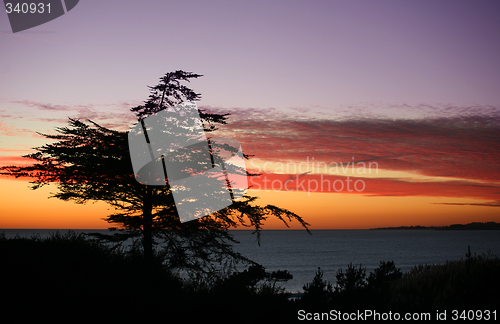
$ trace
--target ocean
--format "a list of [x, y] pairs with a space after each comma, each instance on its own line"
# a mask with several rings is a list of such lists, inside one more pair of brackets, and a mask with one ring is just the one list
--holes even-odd
[[[472, 255], [490, 252], [496, 255], [500, 255], [500, 232], [492, 230], [477, 231], [473, 230], [351, 230], [311, 230], [312, 235], [303, 230], [265, 230], [261, 232], [260, 247], [257, 242], [257, 236], [250, 230], [232, 230], [231, 232], [240, 243], [235, 245], [235, 250], [264, 266], [267, 271], [287, 270], [293, 275], [293, 279], [281, 285], [288, 291], [293, 293], [303, 291], [304, 284], [311, 282], [319, 266], [324, 273], [324, 279], [335, 285], [335, 275], [339, 268], [346, 269], [349, 263], [366, 268], [367, 275], [383, 261], [394, 261], [395, 265], [404, 272], [419, 264], [442, 264], [448, 261], [464, 259], [470, 245]], [[34, 235], [45, 237], [58, 230], [0, 230], [8, 238], [17, 235], [27, 237]], [[108, 231], [86, 230], [85, 232], [106, 232]], [[65, 233], [64, 229], [59, 232]]]

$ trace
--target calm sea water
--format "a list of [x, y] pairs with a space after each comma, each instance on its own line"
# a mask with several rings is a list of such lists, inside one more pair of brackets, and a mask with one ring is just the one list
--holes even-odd
[[[269, 271], [280, 270], [287, 270], [295, 277], [283, 285], [289, 292], [298, 292], [303, 291], [303, 285], [311, 282], [319, 266], [324, 272], [324, 279], [334, 284], [336, 271], [340, 268], [345, 269], [350, 262], [366, 268], [367, 274], [379, 265], [380, 261], [393, 261], [404, 273], [417, 264], [441, 264], [447, 261], [458, 260], [465, 257], [469, 245], [472, 253], [480, 254], [489, 252], [500, 256], [500, 231], [446, 231], [424, 230], [311, 230], [312, 236], [303, 230], [263, 230], [261, 236], [260, 247], [257, 243], [257, 236], [248, 230], [235, 230], [231, 232], [240, 243], [235, 246], [235, 250], [249, 258], [261, 264]], [[5, 232], [6, 237], [13, 237], [17, 234], [26, 237], [37, 234], [44, 238], [57, 230], [0, 230]], [[93, 230], [84, 232], [97, 232]]]
[[357, 265], [361, 264], [366, 270], [367, 274], [380, 265], [380, 261], [393, 261], [404, 273], [417, 264], [441, 264], [447, 261], [458, 260], [465, 257], [469, 244], [473, 255], [489, 251], [500, 256], [500, 231], [446, 231], [424, 230], [312, 230], [312, 236], [301, 230], [294, 231], [263, 231], [261, 238], [261, 246], [257, 245], [255, 236], [251, 232], [235, 231], [235, 237], [242, 243], [235, 248], [244, 255], [266, 267], [269, 272], [279, 269], [285, 269], [292, 273], [294, 279], [286, 283], [285, 288], [292, 292], [302, 291], [305, 283], [311, 282], [318, 268], [324, 272], [324, 279], [334, 284], [336, 271], [340, 268], [345, 269], [350, 262]]

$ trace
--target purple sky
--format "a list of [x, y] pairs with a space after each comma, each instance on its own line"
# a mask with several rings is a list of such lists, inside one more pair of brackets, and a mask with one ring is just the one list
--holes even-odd
[[[0, 109], [9, 111], [28, 109], [7, 102], [25, 100], [56, 105], [117, 105], [141, 101], [147, 98], [147, 85], [153, 85], [163, 73], [177, 69], [193, 71], [205, 75], [191, 85], [204, 96], [200, 104], [219, 107], [297, 108], [320, 107], [331, 109], [353, 104], [381, 108], [388, 104], [428, 105], [446, 104], [461, 105], [500, 105], [500, 19], [500, 3], [495, 1], [166, 1], [81, 0], [77, 7], [63, 17], [12, 36], [6, 13], [1, 13]], [[404, 108], [397, 113], [404, 117]]]

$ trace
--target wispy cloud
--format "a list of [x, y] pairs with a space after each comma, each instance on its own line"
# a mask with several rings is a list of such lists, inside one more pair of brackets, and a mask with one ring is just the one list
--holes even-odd
[[0, 121], [0, 136], [12, 136], [10, 137], [19, 136], [26, 136], [26, 135], [38, 137], [38, 135], [33, 131], [28, 129], [15, 127], [14, 125], [6, 123], [7, 122]]
[[29, 120], [62, 124], [66, 124], [69, 118], [73, 118], [85, 120], [90, 119], [104, 126], [120, 130], [128, 130], [133, 122], [137, 121], [136, 117], [129, 110], [135, 103], [120, 102], [112, 104], [107, 104], [95, 105], [91, 104], [69, 105], [54, 104], [24, 100], [12, 100], [8, 103], [20, 105], [42, 111], [47, 113], [51, 113], [50, 117], [45, 116], [41, 117], [38, 115], [24, 117]]
[[37, 109], [47, 111], [66, 111], [75, 110], [71, 107], [66, 105], [55, 105], [48, 103], [44, 103], [25, 100], [13, 100], [8, 102], [21, 105], [28, 107], [36, 108]]
[[474, 206], [493, 207], [500, 207], [500, 200], [496, 200], [498, 201], [494, 201], [482, 203], [435, 203], [437, 204], [448, 205], [467, 206]]
[[304, 161], [313, 157], [317, 161], [341, 163], [360, 161], [377, 160], [381, 169], [417, 173], [422, 175], [486, 181], [500, 181], [500, 136], [500, 115], [473, 115], [417, 119], [350, 119], [344, 120], [287, 118], [286, 116], [277, 117], [273, 111], [269, 115], [264, 111], [237, 111], [232, 116], [233, 120], [226, 126], [221, 128], [221, 134], [235, 138], [242, 142], [244, 151], [261, 159], [273, 161]]

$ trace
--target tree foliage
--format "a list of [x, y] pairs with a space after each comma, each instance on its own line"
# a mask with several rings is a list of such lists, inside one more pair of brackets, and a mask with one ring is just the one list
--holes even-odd
[[366, 269], [361, 267], [361, 265], [358, 267], [350, 263], [344, 273], [342, 269], [338, 269], [336, 276], [337, 282], [335, 288], [336, 292], [341, 293], [351, 293], [360, 290], [366, 286], [366, 280], [365, 282], [366, 274]]
[[374, 269], [374, 271], [370, 273], [367, 279], [367, 285], [372, 288], [378, 290], [386, 287], [388, 283], [394, 280], [401, 278], [403, 274], [399, 268], [396, 268], [394, 261], [380, 261], [380, 264], [378, 268]]
[[175, 106], [175, 105], [184, 101], [195, 101], [201, 99], [201, 94], [196, 93], [185, 85], [181, 84], [181, 81], [190, 82], [190, 79], [197, 78], [203, 76], [191, 72], [187, 72], [180, 70], [176, 70], [178, 71], [166, 73], [163, 77], [160, 78], [160, 83], [155, 86], [148, 86], [150, 89], [149, 99], [142, 105], [132, 108], [131, 111], [135, 113], [138, 118], [143, 118], [165, 109], [165, 108]]
[[330, 301], [333, 291], [332, 285], [330, 283], [323, 279], [323, 272], [319, 267], [314, 277], [312, 282], [307, 284], [303, 286], [304, 292], [304, 296], [303, 294], [302, 300], [307, 303], [318, 304], [324, 304]]

